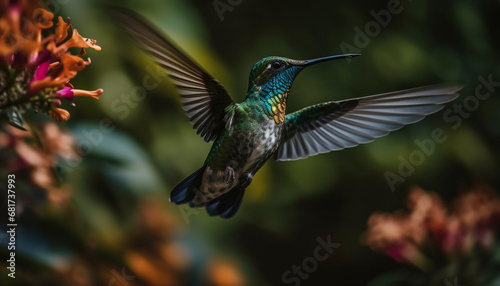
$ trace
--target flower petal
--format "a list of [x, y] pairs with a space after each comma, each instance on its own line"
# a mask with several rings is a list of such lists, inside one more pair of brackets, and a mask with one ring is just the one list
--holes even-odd
[[61, 63], [63, 64], [64, 68], [64, 70], [70, 71], [74, 71], [78, 72], [83, 70], [86, 65], [87, 65], [85, 61], [80, 57], [67, 53], [61, 56]]
[[71, 87], [66, 87], [62, 89], [56, 92], [56, 93], [58, 96], [58, 98], [60, 98], [68, 100], [73, 100], [75, 94], [72, 89]]
[[33, 23], [37, 28], [42, 29], [47, 29], [53, 26], [53, 24], [52, 20], [54, 16], [54, 14], [46, 10], [41, 8], [38, 8], [34, 10], [32, 20], [33, 18]]
[[44, 61], [46, 62], [41, 63], [36, 69], [35, 73], [32, 79], [32, 82], [35, 81], [43, 79], [47, 76], [47, 73], [49, 69], [50, 63], [49, 61]]
[[62, 17], [60, 15], [58, 18], [58, 23], [56, 24], [55, 35], [55, 40], [57, 44], [61, 43], [63, 41], [68, 37], [68, 33], [67, 31], [70, 27], [71, 25], [68, 17], [68, 23], [65, 23]]
[[69, 79], [67, 78], [58, 78], [54, 79], [49, 77], [46, 77], [46, 78], [32, 82], [29, 87], [27, 93], [28, 97], [31, 97], [36, 95], [47, 88], [56, 87], [63, 87], [65, 84]]
[[68, 120], [70, 118], [70, 114], [67, 110], [55, 107], [53, 109], [49, 111], [49, 115], [55, 120], [59, 122], [63, 122]]
[[78, 32], [77, 29], [73, 29], [73, 33], [71, 37], [68, 41], [64, 42], [63, 44], [69, 48], [73, 47], [86, 48], [92, 48], [99, 51], [101, 50], [101, 46], [95, 45], [96, 41], [96, 40], [91, 39], [82, 37]]
[[92, 91], [76, 89], [73, 89], [74, 96], [84, 96], [94, 98], [95, 100], [99, 100], [99, 96], [103, 93], [103, 89], [99, 89]]

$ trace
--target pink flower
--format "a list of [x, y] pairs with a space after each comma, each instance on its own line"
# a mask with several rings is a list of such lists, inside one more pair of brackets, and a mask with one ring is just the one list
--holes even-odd
[[409, 211], [405, 212], [399, 211], [392, 214], [373, 213], [367, 221], [368, 229], [362, 236], [362, 241], [376, 251], [384, 252], [398, 262], [410, 263], [422, 269], [432, 264], [423, 253], [438, 253], [446, 259], [461, 259], [472, 255], [477, 245], [485, 249], [493, 245], [495, 240], [494, 235], [497, 229], [500, 215], [500, 198], [492, 189], [482, 186], [474, 188], [470, 191], [461, 195], [452, 202], [453, 209], [443, 204], [439, 196], [435, 193], [426, 192], [419, 188], [412, 189], [409, 195], [407, 204]]

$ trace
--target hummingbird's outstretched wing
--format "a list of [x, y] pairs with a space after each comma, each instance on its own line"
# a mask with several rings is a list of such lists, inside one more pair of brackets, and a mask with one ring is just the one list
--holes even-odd
[[125, 9], [111, 8], [120, 19], [124, 25], [128, 33], [132, 36], [160, 67], [162, 67], [177, 87], [181, 96], [182, 106], [199, 134], [208, 142], [217, 138], [224, 128], [224, 120], [225, 108], [234, 103], [222, 85], [191, 59], [177, 48], [136, 13]]
[[308, 107], [286, 116], [285, 121], [285, 128], [281, 144], [273, 156], [277, 160], [295, 160], [318, 154], [356, 146], [359, 144], [371, 142], [376, 138], [383, 136], [408, 124], [416, 122], [422, 119], [427, 115], [434, 113], [442, 109], [446, 103], [460, 96], [456, 93], [463, 87], [458, 85], [441, 84], [376, 95], [334, 102], [328, 102]]

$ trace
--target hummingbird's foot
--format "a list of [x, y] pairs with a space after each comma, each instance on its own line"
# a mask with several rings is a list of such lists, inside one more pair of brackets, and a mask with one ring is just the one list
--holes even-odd
[[227, 166], [225, 169], [224, 176], [224, 180], [226, 184], [230, 185], [234, 182], [235, 178], [235, 174], [234, 170], [231, 166]]

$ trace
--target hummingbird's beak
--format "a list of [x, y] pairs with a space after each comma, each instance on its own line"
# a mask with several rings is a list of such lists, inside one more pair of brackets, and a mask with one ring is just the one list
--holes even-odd
[[360, 54], [345, 54], [341, 55], [337, 55], [319, 58], [316, 59], [306, 60], [300, 65], [303, 67], [307, 67], [321, 62], [338, 59], [351, 58], [356, 57], [362, 55]]

